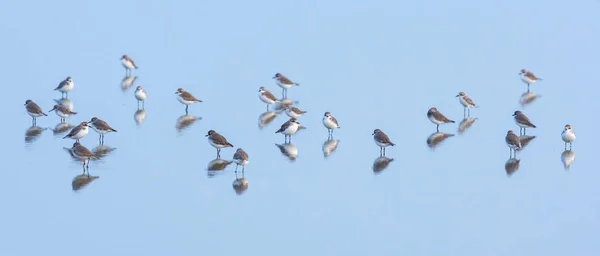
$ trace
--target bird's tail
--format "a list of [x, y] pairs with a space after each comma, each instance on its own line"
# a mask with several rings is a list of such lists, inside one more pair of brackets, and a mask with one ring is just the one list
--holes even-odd
[[76, 115], [78, 113], [76, 112], [71, 112], [72, 115]]
[[297, 86], [301, 85], [298, 83], [297, 83], [293, 83]]
[[47, 114], [42, 112], [42, 114], [45, 116], [49, 116]]
[[67, 135], [63, 137], [63, 139], [67, 138], [69, 135]]
[[391, 147], [392, 146], [395, 146], [396, 144], [390, 142]]
[[283, 131], [279, 130], [274, 133], [279, 133]]
[[228, 146], [233, 147], [235, 146], [230, 143], [227, 143]]
[[116, 132], [118, 131], [112, 128], [109, 128], [111, 129], [111, 131]]
[[448, 120], [450, 121], [448, 122], [455, 123], [455, 121], [453, 120]]

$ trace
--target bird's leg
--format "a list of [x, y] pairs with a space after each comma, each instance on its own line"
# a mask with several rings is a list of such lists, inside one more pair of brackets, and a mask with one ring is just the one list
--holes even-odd
[[140, 108], [140, 102], [138, 99], [137, 104], [138, 111]]
[[267, 105], [266, 107], [267, 111], [266, 109], [267, 113], [269, 110], [269, 104], [265, 104]]
[[437, 124], [436, 129], [437, 132], [439, 132], [439, 124]]
[[142, 109], [145, 109], [145, 101], [143, 101], [142, 104]]
[[244, 173], [245, 167], [244, 165], [242, 168], [242, 173]]
[[220, 157], [220, 150], [221, 149], [217, 148], [217, 159], [221, 158]]
[[463, 117], [466, 118], [467, 116], [466, 111], [468, 110], [465, 108], [463, 108]]
[[528, 82], [527, 87], [527, 93], [531, 92], [530, 91], [530, 85]]
[[526, 133], [526, 128], [523, 128], [523, 134], [525, 137]]
[[467, 112], [468, 112], [467, 116], [470, 117], [470, 108], [467, 108]]
[[188, 113], [188, 109], [189, 105], [186, 105], [186, 109], [185, 110], [187, 116]]
[[385, 157], [386, 153], [386, 149], [387, 148], [383, 147], [383, 154]]
[[564, 149], [566, 152], [567, 148], [567, 142], [565, 142], [565, 146]]
[[237, 171], [239, 164], [236, 164], [235, 174], [236, 172], [237, 174]]

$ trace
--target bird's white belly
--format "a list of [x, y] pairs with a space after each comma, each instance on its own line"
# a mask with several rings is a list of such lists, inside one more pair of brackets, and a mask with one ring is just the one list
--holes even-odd
[[144, 92], [140, 91], [136, 91], [135, 95], [134, 93], [136, 99], [139, 101], [145, 101], [147, 96]]
[[248, 164], [250, 162], [247, 160], [237, 159], [233, 159], [233, 162], [239, 165], [244, 166]]
[[186, 105], [190, 105], [196, 102], [192, 101], [189, 101], [185, 100], [180, 96], [177, 97], [177, 98], [180, 103], [181, 101], [181, 103]]
[[442, 124], [444, 123], [440, 121], [436, 119], [435, 119], [433, 115], [432, 115], [428, 117], [431, 122], [438, 125], [441, 124]]
[[90, 127], [95, 131], [100, 134], [105, 134], [111, 131], [109, 130], [101, 130], [93, 126]]
[[44, 115], [40, 113], [34, 113], [27, 111], [28, 114], [33, 117], [39, 117]]
[[260, 94], [259, 97], [261, 100], [262, 101], [267, 104], [273, 104], [276, 102], [273, 100], [268, 98], [262, 94]]
[[130, 62], [126, 60], [123, 60], [122, 63], [125, 68], [130, 69], [134, 69], [134, 65]]
[[73, 136], [71, 137], [74, 139], [80, 139], [86, 136], [88, 132], [88, 129], [83, 129], [81, 130]]
[[285, 84], [278, 81], [277, 82], [276, 81], [277, 85], [281, 87], [281, 88], [288, 89], [292, 87], [293, 87], [294, 84]]
[[528, 84], [532, 84], [536, 82], [536, 80], [533, 80], [525, 76], [522, 76], [521, 78], [523, 82]]
[[571, 132], [564, 132], [562, 135], [562, 137], [563, 141], [569, 143], [573, 142], [576, 138], [575, 134]]
[[66, 118], [70, 116], [70, 115], [58, 110], [55, 111], [58, 116], [62, 118]]
[[472, 108], [475, 106], [469, 104], [468, 102], [461, 97], [459, 97], [459, 99], [460, 103], [465, 107]]
[[515, 118], [515, 122], [519, 127], [524, 128], [532, 128], [530, 126], [523, 124], [519, 123]]
[[300, 117], [301, 115], [302, 114], [298, 114], [294, 112], [290, 109], [288, 109], [287, 108], [286, 113], [289, 117], [296, 118]]
[[391, 144], [382, 143], [376, 140], [374, 140], [376, 144], [380, 147], [386, 147], [390, 145]]
[[323, 122], [324, 126], [328, 129], [336, 129], [337, 127], [337, 125], [331, 121], [331, 120], [327, 118], [323, 118]]
[[74, 83], [66, 83], [68, 84], [58, 89], [61, 93], [62, 92], [66, 93], [70, 91], [74, 88]]
[[295, 134], [298, 130], [298, 124], [295, 123], [291, 125], [282, 132], [286, 135], [291, 135]]
[[209, 139], [209, 142], [213, 147], [218, 148], [225, 148], [230, 146], [227, 145], [222, 145], [214, 143], [213, 141]]

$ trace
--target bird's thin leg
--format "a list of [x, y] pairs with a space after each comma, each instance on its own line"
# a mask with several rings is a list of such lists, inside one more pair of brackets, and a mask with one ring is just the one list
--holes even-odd
[[565, 142], [564, 150], [567, 150], [567, 142]]
[[470, 117], [470, 108], [467, 108], [467, 112], [468, 112], [467, 116]]
[[185, 110], [187, 116], [188, 113], [188, 109], [189, 105], [186, 105], [186, 109]]
[[523, 128], [523, 135], [526, 135], [526, 128]]
[[145, 101], [143, 101], [142, 104], [142, 109], [145, 109]]
[[267, 113], [269, 110], [269, 104], [265, 104], [267, 105], [266, 107], [267, 111], [266, 109]]
[[436, 129], [437, 132], [439, 132], [439, 124], [437, 124]]
[[137, 104], [138, 111], [140, 108], [140, 102], [138, 99]]
[[65, 93], [65, 99], [68, 99], [68, 93]]
[[387, 148], [383, 147], [383, 154], [385, 157], [386, 153], [386, 149]]
[[242, 173], [244, 173], [245, 167], [244, 165], [242, 168]]
[[466, 111], [468, 110], [465, 108], [463, 108], [463, 117], [466, 118], [467, 116]]
[[239, 165], [237, 163], [236, 166], [235, 173], [237, 173], [237, 170]]
[[527, 93], [531, 92], [530, 91], [530, 85], [528, 82], [527, 87]]
[[221, 158], [220, 157], [220, 150], [221, 149], [217, 148], [217, 159]]

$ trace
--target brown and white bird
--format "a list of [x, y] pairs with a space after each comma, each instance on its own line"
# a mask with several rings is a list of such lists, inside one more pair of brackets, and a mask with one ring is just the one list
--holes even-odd
[[236, 163], [236, 168], [235, 172], [237, 172], [238, 166], [242, 166], [242, 172], [244, 172], [245, 167], [249, 162], [248, 154], [241, 148], [238, 148], [234, 154], [233, 157], [233, 162]]
[[288, 116], [292, 118], [296, 118], [297, 119], [304, 114], [308, 112], [307, 111], [303, 111], [293, 106], [289, 105], [288, 104], [285, 111]]
[[217, 149], [217, 158], [220, 158], [220, 152], [222, 148], [233, 147], [233, 145], [227, 141], [227, 139], [223, 136], [217, 133], [217, 132], [213, 130], [209, 130], [206, 136], [204, 137], [208, 137], [208, 141], [210, 145], [211, 145]]
[[58, 105], [54, 105], [53, 110], [52, 108], [49, 112], [53, 111], [61, 118], [60, 121], [63, 122], [64, 122], [67, 117], [78, 114], [77, 113], [70, 110], [69, 109], [69, 108], [65, 106], [57, 104]]
[[511, 130], [509, 130], [506, 135], [505, 140], [506, 144], [507, 144], [511, 151], [511, 153], [510, 157], [512, 158], [513, 151], [516, 157], [516, 151], [522, 147], [519, 136], [518, 136]]
[[89, 124], [91, 124], [92, 129], [96, 131], [100, 136], [99, 140], [101, 145], [104, 141], [104, 135], [107, 133], [112, 132], [116, 132], [118, 131], [114, 129], [104, 121], [96, 117], [93, 117], [89, 122]]
[[294, 86], [299, 86], [299, 84], [292, 81], [280, 73], [276, 73], [273, 79], [276, 79], [276, 84], [282, 88], [283, 88], [283, 97], [286, 98], [287, 96], [287, 89], [291, 88]]
[[436, 126], [437, 131], [439, 131], [439, 125], [442, 124], [450, 123], [454, 123], [456, 122], [447, 118], [440, 112], [434, 107], [433, 107], [428, 110], [427, 115], [428, 119], [433, 123], [436, 124], [437, 128]]
[[74, 127], [67, 135], [63, 137], [63, 139], [68, 138], [75, 139], [77, 143], [79, 140], [87, 135], [89, 131], [88, 126], [88, 122], [81, 122], [79, 125]]
[[372, 135], [375, 143], [376, 144], [380, 147], [380, 155], [385, 155], [385, 148], [389, 146], [395, 146], [395, 145], [384, 132], [379, 129], [375, 129]]
[[576, 136], [570, 124], [566, 124], [563, 131], [561, 135], [562, 139], [565, 143], [565, 151], [568, 143], [569, 144], [569, 148], [570, 150], [572, 146], [572, 142], [576, 139]]
[[145, 101], [147, 97], [147, 93], [146, 92], [143, 88], [142, 86], [137, 86], [135, 92], [134, 91], [134, 96], [136, 99], [138, 104], [138, 108], [139, 110], [139, 105], [141, 101], [142, 103], [142, 108], [144, 108]]
[[276, 103], [281, 101], [275, 97], [272, 93], [265, 89], [265, 87], [260, 87], [259, 90], [259, 96], [260, 100], [267, 104], [267, 111], [269, 111], [269, 106]]
[[535, 82], [539, 81], [544, 80], [536, 76], [531, 72], [523, 68], [519, 74], [521, 76], [521, 80], [525, 83], [527, 84], [528, 88], [527, 92], [529, 92], [530, 88], [530, 84], [537, 83]]
[[183, 104], [186, 105], [186, 115], [188, 112], [188, 106], [195, 103], [203, 101], [199, 100], [196, 98], [190, 93], [186, 91], [182, 88], [178, 88], [175, 94], [179, 95], [178, 96], [178, 101]]
[[68, 97], [68, 92], [70, 92], [74, 87], [74, 83], [73, 79], [69, 76], [64, 80], [60, 82], [58, 86], [54, 89], [55, 91], [57, 90], [61, 92], [62, 93], [61, 96], [66, 97], [64, 96]]
[[336, 129], [340, 128], [340, 127], [336, 118], [332, 116], [330, 112], [325, 112], [324, 116], [322, 120], [324, 126], [328, 129], [328, 133], [329, 137], [332, 137], [333, 134], [333, 130]]
[[73, 155], [76, 158], [82, 161], [84, 170], [89, 168], [89, 161], [96, 158], [96, 155], [89, 150], [78, 142], [74, 142], [74, 143], [70, 151]]
[[36, 123], [36, 118], [42, 116], [48, 116], [43, 111], [36, 103], [31, 100], [27, 99], [24, 105], [28, 114], [32, 117], [32, 123], [35, 127]]
[[[470, 116], [470, 109], [479, 107], [478, 105], [474, 103], [472, 99], [469, 97], [463, 92], [459, 92], [457, 96], [456, 94], [456, 97], [459, 97], [459, 102], [463, 105], [464, 109], [464, 116]], [[465, 112], [468, 111], [468, 112], [466, 115]]]
[[526, 129], [527, 128], [536, 128], [536, 126], [531, 122], [527, 116], [520, 111], [515, 111], [513, 115], [516, 123], [520, 128], [520, 134], [525, 135]]
[[[296, 133], [299, 129], [300, 128], [300, 124], [295, 118], [291, 118], [283, 124], [281, 125], [280, 129], [275, 132], [276, 133], [281, 133], [285, 135], [284, 139], [284, 143], [291, 143], [291, 136]], [[289, 141], [287, 140], [289, 137]]]
[[121, 59], [123, 67], [126, 69], [126, 74], [130, 74], [130, 71], [133, 69], [138, 69], [137, 65], [134, 62], [128, 55], [122, 55]]

